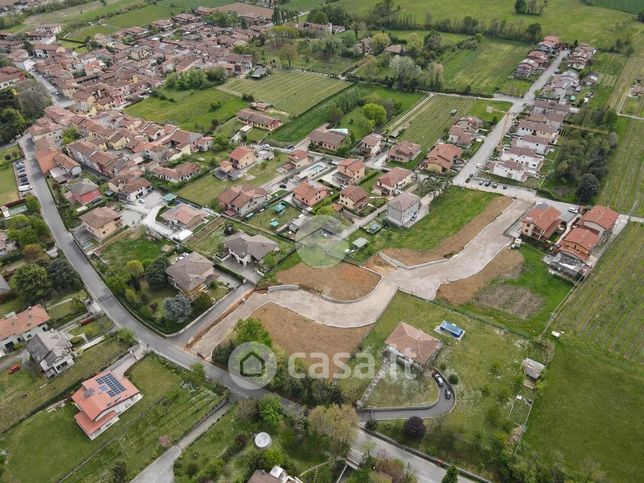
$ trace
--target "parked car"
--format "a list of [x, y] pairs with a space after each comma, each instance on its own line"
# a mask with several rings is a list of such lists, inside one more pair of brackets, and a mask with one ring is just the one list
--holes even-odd
[[444, 394], [445, 394], [445, 398], [449, 400], [450, 398], [451, 400], [451, 392], [450, 390], [446, 388]]
[[484, 184], [484, 182], [482, 179], [478, 181], [480, 182], [477, 184], [482, 185]]
[[444, 385], [444, 381], [441, 376], [441, 375], [437, 373], [433, 375], [439, 387], [441, 387]]
[[572, 207], [568, 208], [568, 210], [570, 213], [578, 214], [579, 212], [579, 210], [575, 207]]
[[485, 182], [485, 186], [488, 187], [491, 185], [491, 182], [492, 181], [488, 180]]
[[8, 371], [9, 374], [13, 374], [19, 370], [21, 369], [21, 365], [18, 363], [11, 365]]
[[507, 185], [505, 184], [501, 186], [503, 187], [502, 188], [505, 190], [507, 189]]
[[286, 189], [287, 187], [287, 185], [285, 184], [281, 184], [280, 183], [279, 188]]
[[494, 188], [497, 188], [498, 186], [498, 182], [497, 184], [496, 182], [492, 184], [493, 189]]

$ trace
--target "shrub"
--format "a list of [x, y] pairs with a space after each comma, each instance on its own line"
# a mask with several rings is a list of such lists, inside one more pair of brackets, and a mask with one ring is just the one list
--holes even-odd
[[450, 374], [448, 378], [449, 383], [452, 384], [458, 384], [459, 380], [458, 376], [455, 374]]
[[196, 475], [199, 470], [199, 467], [197, 463], [193, 462], [189, 462], [186, 466], [186, 473], [188, 476], [192, 476]]
[[366, 429], [370, 431], [374, 431], [377, 430], [377, 425], [378, 427], [377, 421], [374, 419], [370, 419], [366, 422], [365, 427]]
[[413, 439], [421, 439], [424, 435], [426, 431], [425, 425], [422, 419], [416, 416], [411, 416], [405, 423], [403, 428], [405, 435]]

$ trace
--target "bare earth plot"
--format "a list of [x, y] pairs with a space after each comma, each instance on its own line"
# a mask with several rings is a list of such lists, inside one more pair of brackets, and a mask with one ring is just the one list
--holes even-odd
[[239, 96], [243, 94], [252, 94], [257, 101], [269, 102], [273, 104], [275, 108], [297, 116], [303, 113], [318, 103], [349, 86], [346, 82], [329, 78], [321, 74], [292, 71], [287, 72], [275, 70], [272, 74], [262, 80], [240, 79], [232, 79], [218, 89]]
[[[353, 353], [363, 338], [369, 332], [369, 327], [354, 328], [348, 329], [330, 327], [313, 321], [279, 305], [269, 302], [255, 311], [250, 317], [260, 319], [270, 334], [274, 342], [288, 353], [303, 352], [309, 354], [315, 352], [326, 354], [330, 359], [337, 353]], [[319, 357], [303, 359], [305, 363], [320, 362]]]
[[[641, 142], [644, 138], [644, 121], [628, 119], [625, 133], [620, 136], [617, 151], [610, 161], [608, 174], [605, 179], [598, 203], [609, 206], [613, 209], [625, 213], [629, 213], [636, 216], [644, 216], [644, 146]], [[622, 117], [619, 122], [626, 121]]]
[[380, 276], [370, 271], [348, 263], [343, 263], [327, 268], [315, 268], [300, 262], [298, 265], [278, 273], [277, 278], [280, 283], [298, 285], [302, 288], [317, 293], [321, 293], [339, 300], [355, 300], [371, 293], [380, 280]]
[[627, 226], [614, 244], [604, 255], [587, 280], [576, 289], [556, 319], [556, 329], [571, 332], [582, 340], [584, 344], [594, 346], [603, 351], [640, 363], [644, 362], [644, 324], [642, 318], [644, 311], [644, 265], [642, 261], [644, 254], [644, 227], [638, 223], [632, 223]]
[[385, 254], [409, 266], [417, 265], [443, 259], [459, 252], [479, 233], [506, 209], [513, 201], [507, 197], [499, 197], [491, 200], [489, 204], [484, 208], [482, 212], [469, 222], [454, 235], [442, 241], [438, 247], [432, 250], [426, 251], [419, 251], [407, 249], [389, 248], [382, 250]]

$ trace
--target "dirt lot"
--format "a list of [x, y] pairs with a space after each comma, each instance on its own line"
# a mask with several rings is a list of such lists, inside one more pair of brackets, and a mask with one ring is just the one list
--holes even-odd
[[[287, 353], [302, 352], [308, 353], [317, 352], [326, 353], [331, 361], [334, 354], [345, 352], [349, 354], [355, 351], [358, 345], [370, 329], [367, 327], [344, 329], [326, 326], [304, 317], [290, 310], [273, 303], [269, 302], [255, 311], [251, 316], [260, 319], [276, 344], [283, 348]], [[320, 362], [320, 357], [316, 358], [304, 359], [304, 363]], [[332, 368], [330, 372], [335, 373], [341, 368]]]
[[382, 275], [386, 275], [395, 271], [398, 268], [382, 258], [379, 254], [376, 254], [365, 262], [364, 266], [369, 269], [374, 271]]
[[302, 263], [278, 273], [277, 280], [284, 284], [296, 284], [306, 290], [316, 293], [322, 293], [339, 300], [353, 300], [368, 295], [377, 285], [381, 277], [377, 274], [351, 264], [343, 263], [327, 268], [315, 268]]
[[518, 250], [512, 250], [508, 248], [502, 251], [481, 271], [475, 275], [467, 278], [446, 284], [441, 285], [437, 292], [437, 296], [442, 299], [453, 305], [460, 305], [472, 301], [478, 291], [484, 288], [491, 281], [499, 276], [514, 277], [519, 275], [523, 261], [523, 257]]
[[422, 252], [408, 249], [397, 249], [393, 248], [384, 250], [385, 254], [400, 261], [406, 265], [411, 266], [438, 260], [450, 257], [459, 252], [482, 230], [506, 209], [512, 202], [511, 198], [504, 196], [493, 199], [480, 214], [473, 219], [454, 235], [442, 241], [440, 245], [432, 250]]
[[495, 284], [485, 289], [475, 297], [478, 303], [503, 311], [524, 319], [528, 318], [538, 311], [544, 302], [543, 298], [535, 294], [527, 288], [502, 284]]

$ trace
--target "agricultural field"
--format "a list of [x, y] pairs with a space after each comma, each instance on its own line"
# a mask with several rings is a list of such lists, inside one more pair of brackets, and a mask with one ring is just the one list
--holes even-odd
[[237, 112], [249, 105], [238, 97], [214, 88], [192, 91], [181, 91], [163, 87], [157, 90], [165, 99], [152, 96], [140, 102], [126, 108], [126, 112], [134, 116], [162, 124], [167, 123], [174, 123], [187, 130], [205, 133], [212, 130], [211, 122], [214, 118], [221, 123], [235, 116]]
[[630, 60], [626, 57], [620, 54], [605, 52], [598, 52], [595, 56], [591, 69], [601, 74], [597, 85], [594, 90], [594, 94], [589, 104], [592, 107], [604, 107], [608, 104], [624, 66]]
[[642, 10], [642, 4], [640, 0], [594, 0], [593, 4], [601, 7], [623, 11], [632, 13], [636, 14]]
[[[461, 464], [489, 477], [492, 466], [482, 455], [498, 436], [506, 432], [506, 417], [515, 394], [519, 389], [521, 378], [520, 361], [526, 356], [540, 359], [541, 355], [527, 339], [500, 331], [494, 327], [433, 303], [424, 301], [409, 295], [398, 293], [392, 300], [369, 334], [362, 343], [363, 350], [372, 354], [378, 362], [387, 337], [401, 320], [441, 340], [445, 346], [434, 363], [447, 375], [455, 374], [459, 381], [454, 386], [457, 403], [453, 411], [439, 420], [427, 420], [428, 430], [424, 439], [419, 442], [407, 441], [401, 432], [404, 420], [379, 424], [378, 430], [423, 451], [451, 462]], [[362, 378], [350, 378], [339, 381], [342, 388], [353, 399], [359, 399], [371, 380]], [[463, 340], [457, 342], [450, 337], [433, 331], [445, 319], [466, 330]]]
[[[126, 462], [128, 480], [135, 476], [165, 450], [159, 443], [160, 436], [166, 436], [172, 441], [176, 440], [195, 424], [222, 398], [207, 386], [187, 390], [184, 377], [180, 371], [153, 357], [147, 357], [138, 363], [128, 372], [128, 376], [144, 397], [121, 416], [119, 421], [107, 431], [91, 442], [73, 419], [77, 409], [70, 403], [52, 412], [41, 411], [20, 424], [4, 435], [0, 441], [0, 447], [7, 451], [7, 462], [4, 467], [3, 480], [8, 482], [27, 481], [58, 481], [73, 471], [68, 480], [73, 481], [102, 481], [111, 476], [112, 468], [117, 461]], [[51, 458], [51, 439], [41, 437], [45, 433], [56, 439], [56, 458]]]
[[574, 481], [583, 481], [587, 478], [590, 464], [598, 465], [603, 478], [598, 478], [594, 481], [610, 481], [616, 483], [629, 483], [640, 480], [644, 470], [641, 435], [644, 431], [641, 409], [644, 405], [644, 378], [639, 364], [625, 365], [604, 358], [602, 354], [571, 346], [567, 340], [558, 342], [553, 361], [548, 365], [545, 384], [534, 405], [521, 446], [521, 452], [547, 462], [558, 463], [578, 476]]
[[[431, 148], [441, 137], [445, 135], [449, 127], [461, 116], [474, 115], [486, 121], [494, 121], [501, 118], [511, 104], [500, 101], [476, 100], [471, 98], [454, 96], [434, 95], [415, 112], [403, 122], [401, 126], [407, 126], [400, 136], [400, 139], [408, 140], [418, 143], [425, 149]], [[486, 111], [488, 106], [494, 110], [491, 114]], [[449, 113], [455, 108], [457, 112], [454, 115]]]
[[[640, 27], [635, 16], [632, 14], [598, 6], [587, 5], [578, 0], [562, 0], [555, 2], [549, 2], [540, 16], [536, 17], [516, 14], [513, 7], [514, 3], [501, 0], [494, 0], [473, 3], [469, 0], [455, 0], [451, 2], [445, 2], [441, 0], [429, 0], [421, 2], [417, 0], [396, 0], [393, 7], [404, 14], [411, 14], [418, 25], [423, 23], [427, 12], [431, 13], [434, 22], [445, 19], [460, 20], [466, 15], [485, 23], [495, 20], [521, 25], [524, 29], [533, 22], [540, 22], [544, 34], [560, 35], [563, 41], [572, 43], [577, 40], [591, 43], [599, 47], [607, 47], [624, 34], [637, 32]], [[373, 0], [340, 0], [339, 4], [343, 5], [350, 12], [367, 13], [374, 5]], [[290, 0], [289, 8], [304, 11], [310, 10], [313, 6], [321, 4], [321, 0]], [[612, 7], [620, 3], [636, 4], [638, 0], [602, 0]]]
[[644, 120], [639, 120], [620, 118], [617, 123], [627, 125], [622, 133], [620, 128], [619, 142], [616, 152], [610, 160], [608, 173], [603, 182], [602, 190], [598, 198], [598, 203], [609, 206], [617, 211], [638, 216], [644, 216], [644, 205], [642, 199], [644, 195], [644, 148], [642, 144], [644, 137]]
[[630, 223], [604, 255], [587, 280], [577, 287], [555, 320], [555, 330], [562, 330], [578, 339], [585, 346], [593, 346], [605, 354], [609, 354], [641, 364], [644, 360], [644, 329], [642, 325], [642, 313], [644, 313], [644, 289], [640, 281], [644, 278], [644, 266], [641, 262], [644, 252], [644, 229], [640, 223]]
[[[527, 53], [526, 45], [518, 42], [504, 42], [488, 39], [484, 39], [476, 49], [458, 49], [452, 52], [448, 52], [442, 56], [440, 60], [444, 67], [443, 76], [443, 88], [461, 91], [466, 90], [468, 86], [472, 93], [489, 95], [499, 90], [505, 92], [504, 85], [520, 61], [524, 58]], [[524, 92], [507, 92], [514, 95], [520, 95], [529, 89], [529, 84], [520, 84], [525, 87]]]
[[295, 71], [274, 70], [268, 77], [260, 80], [244, 79], [231, 79], [218, 89], [240, 97], [244, 94], [251, 94], [258, 101], [269, 102], [274, 105], [275, 109], [290, 113], [294, 116], [298, 116], [329, 97], [348, 87], [348, 83], [319, 74]]
[[615, 85], [608, 100], [608, 105], [620, 112], [623, 103], [625, 101], [631, 87], [637, 78], [641, 79], [644, 74], [644, 55], [638, 54], [629, 57], [615, 83]]

